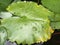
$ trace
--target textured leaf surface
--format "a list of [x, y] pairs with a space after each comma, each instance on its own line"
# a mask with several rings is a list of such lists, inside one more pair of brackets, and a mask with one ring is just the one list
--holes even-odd
[[7, 33], [5, 28], [0, 26], [0, 45], [4, 45], [5, 40], [6, 42], [7, 37]]
[[47, 18], [45, 22], [45, 18], [44, 20], [32, 20], [25, 17], [20, 18], [12, 17], [13, 18], [8, 18], [4, 19], [1, 21], [2, 25], [3, 26], [7, 29], [9, 30], [7, 30], [8, 34], [8, 39], [12, 42], [16, 41], [19, 45], [20, 43], [27, 44], [25, 43], [29, 44], [41, 42], [47, 41], [47, 40], [51, 38], [51, 33], [52, 35], [53, 31], [50, 26], [49, 24], [50, 24], [49, 20]]
[[42, 4], [46, 7], [52, 11], [56, 13], [59, 13], [60, 15], [60, 0], [42, 0]]
[[[36, 19], [36, 20], [40, 18], [41, 20], [41, 18], [46, 19], [48, 16], [52, 16], [53, 17], [54, 14], [47, 9], [45, 8], [41, 5], [37, 5], [36, 3], [32, 2], [21, 2], [23, 1], [19, 2], [13, 3], [9, 6], [8, 6], [7, 10], [13, 14], [17, 16], [21, 16], [19, 17], [25, 16], [31, 19]], [[50, 17], [50, 18], [51, 18], [51, 17]]]
[[0, 0], [0, 11], [2, 11], [6, 10], [7, 6], [11, 3], [12, 0]]

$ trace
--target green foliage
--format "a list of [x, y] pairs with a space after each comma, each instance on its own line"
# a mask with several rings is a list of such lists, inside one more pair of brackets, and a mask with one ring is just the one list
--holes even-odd
[[[35, 3], [34, 2], [21, 2], [21, 1], [20, 2], [15, 2], [8, 6], [7, 10], [9, 11], [8, 13], [6, 12], [5, 13], [2, 13], [0, 15], [1, 18], [3, 18], [3, 19], [1, 19], [1, 26], [5, 27], [6, 28], [7, 34], [8, 34], [7, 39], [9, 39], [12, 42], [16, 41], [19, 44], [22, 43], [22, 44], [28, 44], [29, 45], [34, 43], [44, 42], [48, 40], [51, 38], [51, 35], [53, 32], [52, 28], [50, 27], [50, 20], [48, 19], [51, 18], [51, 15], [53, 17], [54, 14], [53, 12], [51, 12], [47, 9], [43, 7], [42, 5], [38, 5]], [[8, 15], [10, 15], [10, 13], [12, 13], [13, 14], [13, 17], [12, 17], [11, 16], [9, 17]], [[9, 12], [11, 12], [9, 13]], [[5, 17], [5, 16], [7, 16]], [[48, 17], [50, 17], [48, 18]], [[0, 30], [2, 30], [0, 29]]]
[[[11, 1], [13, 0], [0, 0], [0, 45], [4, 45], [4, 42], [8, 39], [10, 39], [8, 40], [12, 42], [16, 41], [17, 43], [18, 44], [23, 43], [21, 44], [26, 44], [31, 45], [29, 44], [44, 42], [50, 39], [51, 38], [51, 34], [55, 31], [51, 29], [60, 29], [60, 0], [41, 0], [42, 4], [42, 5], [39, 4], [38, 6], [38, 4], [34, 2], [30, 2], [26, 1], [28, 2], [19, 0], [14, 0], [12, 4]], [[4, 12], [5, 10], [6, 12]], [[6, 10], [7, 8], [7, 11]]]
[[[16, 41], [19, 45], [20, 43], [25, 44], [30, 44], [42, 42], [46, 41], [51, 38], [51, 33], [52, 35], [53, 31], [50, 26], [49, 24], [50, 24], [49, 20], [48, 19], [40, 20], [35, 20], [29, 19], [25, 17], [20, 18], [18, 17], [13, 17], [4, 19], [1, 21], [3, 27], [4, 26], [7, 30], [8, 28], [7, 33], [8, 31], [8, 39], [12, 42]], [[45, 20], [46, 20], [46, 21], [45, 22]]]
[[0, 26], [0, 45], [4, 45], [5, 40], [6, 42], [7, 37], [7, 33], [5, 28]]
[[[41, 18], [45, 19], [49, 17], [49, 16], [52, 16], [54, 15], [54, 13], [49, 11], [49, 10], [45, 8], [41, 5], [37, 5], [36, 3], [32, 2], [19, 2], [15, 3], [12, 3], [12, 4], [8, 6], [7, 10], [13, 14], [17, 16], [23, 17], [24, 16], [25, 16], [31, 19], [36, 19], [36, 20], [40, 18], [41, 21]], [[50, 17], [51, 18], [53, 17]]]
[[54, 21], [52, 22], [51, 23], [51, 27], [54, 29], [60, 29], [60, 21], [55, 21], [57, 22]]
[[60, 0], [41, 0], [41, 1], [43, 5], [44, 6], [50, 10], [56, 13], [59, 13], [60, 15]]
[[55, 21], [57, 21], [55, 22], [60, 21], [60, 14], [55, 14], [54, 22]]
[[0, 12], [3, 11], [5, 11], [7, 7], [11, 2], [13, 0], [0, 0]]

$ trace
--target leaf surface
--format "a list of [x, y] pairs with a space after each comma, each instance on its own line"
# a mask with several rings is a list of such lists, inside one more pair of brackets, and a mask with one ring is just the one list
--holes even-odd
[[11, 2], [13, 0], [0, 0], [0, 12], [3, 11], [5, 11], [8, 6]]
[[[36, 19], [37, 21], [38, 19], [41, 20], [42, 17], [43, 19], [48, 19], [49, 16], [51, 18], [50, 16], [53, 16], [54, 14], [53, 12], [50, 12], [49, 10], [43, 7], [42, 5], [38, 5], [35, 2], [23, 2], [23, 1], [20, 1], [20, 2], [15, 2], [15, 3], [13, 3], [11, 5], [8, 6], [7, 10], [11, 13], [15, 15], [20, 17], [26, 16], [27, 18], [30, 18], [30, 19]], [[40, 19], [39, 19], [40, 18]]]
[[54, 29], [60, 29], [60, 21], [53, 21], [55, 22], [51, 22], [51, 27]]
[[7, 37], [7, 33], [5, 28], [0, 26], [0, 45], [4, 45], [5, 40], [6, 42]]
[[50, 10], [56, 13], [60, 14], [60, 0], [41, 0], [41, 1], [43, 5], [44, 6]]
[[10, 18], [3, 19], [1, 22], [3, 27], [4, 26], [7, 30], [8, 28], [7, 33], [8, 31], [8, 39], [12, 42], [16, 41], [19, 45], [20, 43], [25, 44], [29, 44], [43, 42], [49, 40], [51, 37], [51, 33], [52, 35], [53, 31], [50, 26], [49, 24], [50, 24], [49, 20], [47, 18], [46, 22], [45, 20], [35, 20], [29, 19], [25, 17], [20, 18], [12, 17]]

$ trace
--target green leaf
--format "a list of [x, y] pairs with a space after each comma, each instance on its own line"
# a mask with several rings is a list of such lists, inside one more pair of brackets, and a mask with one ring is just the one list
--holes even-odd
[[60, 20], [60, 14], [54, 14], [52, 17], [51, 15], [49, 19], [53, 22], [59, 22]]
[[0, 0], [0, 11], [5, 11], [8, 5], [10, 4], [12, 0]]
[[53, 21], [55, 22], [51, 22], [51, 27], [54, 29], [60, 29], [60, 21]]
[[5, 40], [6, 42], [7, 37], [7, 33], [5, 28], [0, 26], [0, 45], [4, 45]]
[[[8, 6], [7, 10], [13, 14], [17, 16], [20, 16], [20, 17], [26, 16], [27, 18], [30, 18], [30, 19], [36, 19], [37, 21], [38, 19], [41, 20], [41, 18], [46, 19], [48, 18], [48, 16], [53, 16], [54, 14], [53, 12], [50, 12], [48, 9], [44, 8], [42, 5], [37, 5], [35, 2], [22, 2], [21, 0], [20, 2], [15, 2], [15, 3], [13, 3], [12, 4]], [[50, 18], [51, 18], [51, 17]], [[40, 19], [39, 18], [40, 18]]]
[[[12, 18], [8, 18], [1, 20], [2, 27], [3, 26], [7, 29], [9, 30], [7, 30], [8, 34], [8, 39], [12, 42], [16, 41], [19, 45], [20, 43], [25, 44], [30, 44], [35, 43], [44, 42], [50, 39], [51, 37], [51, 33], [52, 35], [53, 31], [50, 26], [49, 24], [50, 24], [49, 20], [47, 19], [41, 20], [37, 20], [29, 19], [25, 17], [20, 18], [18, 17], [10, 17]], [[45, 20], [46, 20], [46, 21], [45, 22]]]
[[53, 15], [51, 20], [51, 18], [49, 19], [53, 22], [51, 22], [51, 27], [54, 29], [60, 29], [60, 0], [41, 0], [43, 6], [44, 6], [56, 14], [54, 16]]
[[43, 5], [44, 6], [50, 10], [56, 13], [60, 14], [60, 0], [41, 0], [41, 1]]
[[55, 22], [60, 21], [60, 14], [56, 14], [55, 16], [55, 20], [53, 21], [57, 21]]

